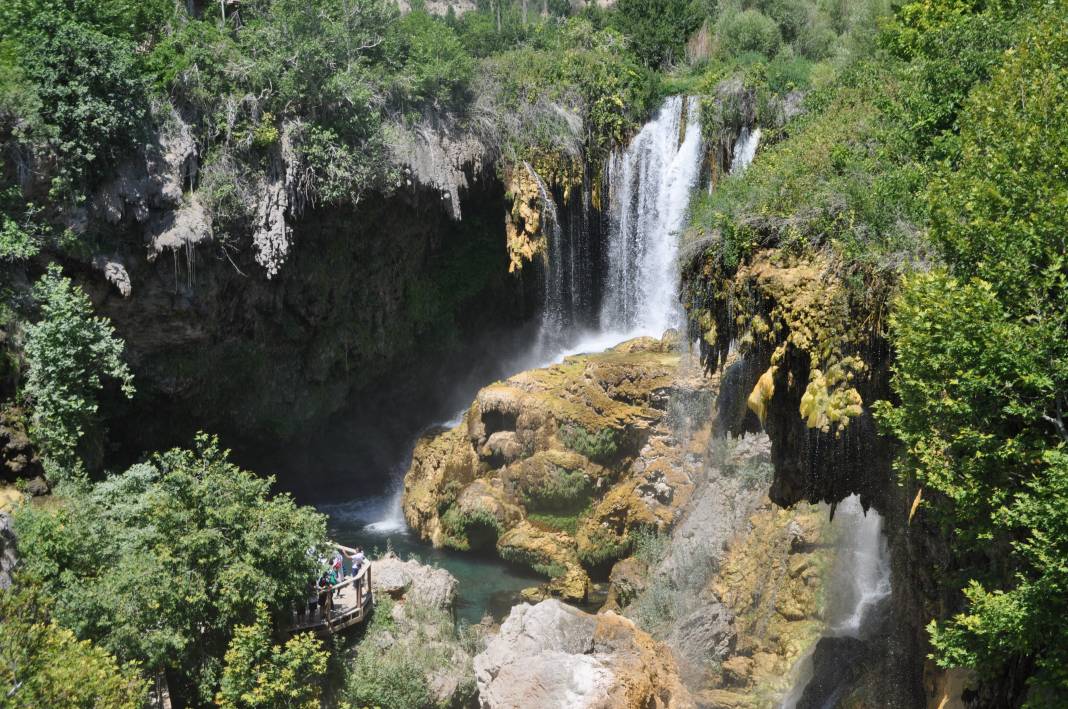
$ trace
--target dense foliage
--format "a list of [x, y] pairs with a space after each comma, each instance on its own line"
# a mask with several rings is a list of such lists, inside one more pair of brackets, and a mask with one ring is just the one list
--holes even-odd
[[[70, 488], [61, 504], [48, 508], [22, 506], [16, 518], [23, 564], [20, 576], [42, 583], [55, 598], [54, 620], [83, 639], [91, 640], [123, 661], [137, 661], [150, 672], [165, 670], [172, 676], [172, 690], [210, 702], [222, 678], [222, 663], [237, 626], [257, 623], [259, 605], [287, 617], [292, 604], [303, 600], [305, 584], [318, 573], [314, 551], [325, 541], [325, 518], [309, 509], [296, 506], [288, 496], [269, 496], [272, 481], [236, 468], [212, 438], [200, 436], [195, 451], [174, 449], [84, 490]], [[315, 659], [301, 652], [302, 662]]]
[[69, 629], [60, 626], [50, 619], [45, 597], [33, 586], [25, 586], [0, 592], [0, 695], [4, 707], [15, 709], [36, 709], [40, 707], [108, 707], [116, 709], [138, 709], [144, 705], [147, 693], [147, 683], [141, 676], [136, 665], [119, 666], [114, 657], [87, 640], [79, 640]]
[[236, 627], [226, 655], [220, 690], [215, 697], [215, 703], [222, 709], [243, 709], [285, 707], [296, 709], [316, 709], [320, 707], [321, 683], [327, 668], [329, 653], [323, 649], [323, 643], [307, 632], [291, 637], [284, 645], [272, 644], [272, 627], [266, 606], [262, 603], [257, 606], [255, 623]]
[[900, 471], [918, 482], [931, 498], [931, 508], [952, 535], [963, 565], [956, 582], [965, 582], [966, 610], [930, 628], [939, 661], [946, 666], [972, 666], [988, 677], [999, 677], [1019, 659], [1035, 664], [1028, 704], [1048, 707], [1068, 696], [1068, 640], [1060, 628], [1068, 606], [1068, 336], [1068, 263], [1065, 259], [1068, 124], [1068, 14], [1057, 11], [1030, 25], [990, 81], [970, 94], [959, 117], [959, 159], [941, 169], [930, 187], [931, 236], [947, 266], [906, 279], [892, 322], [897, 355], [893, 383], [901, 404], [883, 409], [887, 424], [906, 446]]

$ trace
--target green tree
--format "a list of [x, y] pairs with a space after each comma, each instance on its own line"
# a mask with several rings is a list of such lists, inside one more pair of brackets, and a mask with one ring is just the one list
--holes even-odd
[[106, 707], [116, 709], [141, 709], [147, 697], [147, 684], [134, 664], [120, 666], [112, 655], [88, 641], [78, 640], [70, 630], [59, 626], [50, 620], [45, 599], [33, 586], [17, 586], [0, 592], [0, 694], [2, 706], [14, 709], [36, 709], [40, 707]]
[[255, 624], [259, 603], [278, 616], [288, 618], [293, 603], [303, 600], [304, 586], [319, 570], [315, 551], [325, 543], [325, 518], [311, 509], [297, 506], [288, 495], [270, 496], [271, 478], [260, 478], [233, 465], [215, 439], [200, 434], [194, 451], [174, 449], [82, 491], [75, 490], [53, 509], [24, 505], [15, 516], [23, 564], [19, 574], [49, 587], [56, 599], [54, 619], [81, 638], [92, 640], [123, 661], [139, 661], [149, 672], [167, 670], [175, 693], [202, 704], [212, 701], [222, 677], [222, 661], [237, 625]]
[[636, 55], [649, 66], [656, 68], [683, 59], [683, 49], [690, 36], [700, 25], [705, 18], [703, 11], [707, 3], [691, 0], [663, 0], [657, 3], [646, 0], [618, 0], [610, 20], [615, 27], [630, 40]]
[[930, 627], [938, 661], [945, 666], [971, 666], [994, 683], [1008, 667], [1034, 663], [1034, 671], [1027, 700], [1031, 706], [1061, 705], [1068, 696], [1068, 636], [1062, 630], [1068, 607], [1068, 251], [1068, 173], [1064, 168], [1068, 147], [1068, 15], [1062, 7], [1030, 25], [989, 82], [973, 92], [960, 119], [960, 157], [956, 167], [946, 164], [930, 185], [931, 236], [949, 268], [907, 278], [890, 323], [897, 355], [892, 384], [901, 403], [881, 408], [882, 419], [904, 444], [901, 473], [922, 485], [932, 514], [954, 538], [964, 593], [963, 612]]
[[32, 407], [31, 434], [53, 464], [49, 474], [62, 475], [75, 468], [77, 449], [86, 436], [99, 434], [98, 399], [106, 377], [118, 380], [125, 396], [133, 396], [133, 376], [122, 358], [123, 344], [106, 318], [92, 315], [92, 305], [85, 293], [62, 275], [60, 267], [53, 263], [33, 288], [33, 294], [41, 309], [41, 320], [28, 327], [25, 346], [28, 369], [23, 394]]
[[223, 709], [245, 709], [282, 707], [304, 709], [317, 709], [320, 705], [320, 683], [326, 672], [329, 653], [323, 649], [322, 642], [308, 633], [299, 634], [280, 645], [271, 643], [271, 625], [266, 606], [262, 603], [257, 605], [255, 624], [236, 627], [226, 655], [220, 690], [216, 696], [216, 704]]

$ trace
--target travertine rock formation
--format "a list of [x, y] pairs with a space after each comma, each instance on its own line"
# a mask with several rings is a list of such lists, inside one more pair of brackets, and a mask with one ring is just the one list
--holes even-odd
[[628, 553], [635, 530], [668, 528], [690, 496], [699, 460], [685, 445], [702, 438], [675, 435], [679, 426], [697, 430], [708, 425], [714, 381], [671, 349], [672, 338], [631, 340], [603, 353], [570, 357], [557, 365], [520, 374], [482, 389], [461, 424], [451, 430], [434, 432], [420, 441], [405, 481], [404, 510], [410, 526], [436, 545], [460, 549], [493, 548], [504, 558], [530, 566], [550, 578], [549, 592], [576, 601], [587, 597], [590, 569], [604, 569]]

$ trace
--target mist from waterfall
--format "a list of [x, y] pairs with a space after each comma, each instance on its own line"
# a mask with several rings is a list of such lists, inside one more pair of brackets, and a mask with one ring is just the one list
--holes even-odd
[[[833, 523], [836, 530], [836, 558], [828, 584], [828, 598], [825, 610], [826, 629], [822, 637], [846, 637], [863, 639], [871, 623], [873, 612], [891, 593], [890, 555], [887, 541], [882, 531], [883, 519], [873, 508], [865, 512], [857, 495], [851, 495], [838, 504]], [[814, 674], [810, 654], [797, 663], [797, 677], [791, 690], [781, 705], [782, 709], [795, 709]]]

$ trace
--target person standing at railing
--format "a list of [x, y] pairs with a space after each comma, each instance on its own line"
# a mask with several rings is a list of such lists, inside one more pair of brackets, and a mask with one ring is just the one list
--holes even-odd
[[[338, 584], [344, 579], [343, 558], [342, 553], [340, 549], [335, 551], [334, 557], [331, 562], [329, 575], [331, 584], [332, 586]], [[340, 592], [335, 590], [335, 596]]]
[[358, 574], [360, 569], [366, 562], [366, 558], [362, 549], [362, 547], [356, 547], [354, 553], [348, 557], [351, 563], [351, 574], [354, 578]]

